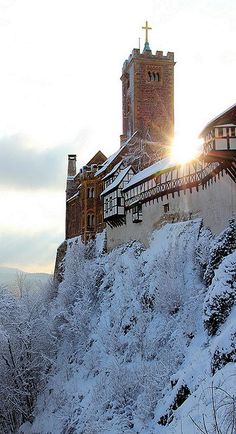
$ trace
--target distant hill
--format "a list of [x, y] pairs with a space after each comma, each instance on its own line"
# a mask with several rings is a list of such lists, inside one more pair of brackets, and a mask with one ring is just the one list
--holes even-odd
[[26, 281], [35, 288], [36, 287], [47, 282], [51, 275], [46, 273], [28, 273], [23, 271], [16, 268], [4, 267], [0, 267], [0, 285], [5, 285], [9, 287], [15, 287], [17, 278], [17, 275], [22, 274], [26, 276]]

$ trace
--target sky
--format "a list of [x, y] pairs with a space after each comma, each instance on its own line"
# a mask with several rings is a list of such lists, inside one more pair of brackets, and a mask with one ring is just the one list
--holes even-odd
[[108, 156], [119, 147], [119, 136], [122, 132], [121, 103], [121, 84], [120, 80], [122, 65], [134, 47], [144, 44], [144, 33], [142, 27], [147, 19], [152, 28], [149, 39], [151, 50], [175, 51], [175, 132], [190, 144], [207, 122], [236, 102], [235, 78], [236, 74], [236, 0], [89, 0], [0, 0], [0, 196], [1, 200], [0, 217], [0, 266], [18, 267], [26, 271], [35, 271], [53, 272], [57, 246], [64, 240], [66, 166], [68, 153], [77, 153], [78, 168], [84, 164], [100, 149]]

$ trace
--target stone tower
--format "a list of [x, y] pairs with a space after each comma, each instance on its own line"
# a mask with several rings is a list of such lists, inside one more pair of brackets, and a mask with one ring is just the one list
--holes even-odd
[[170, 143], [173, 137], [174, 129], [174, 53], [169, 52], [164, 56], [162, 51], [157, 51], [154, 55], [149, 46], [147, 33], [148, 25], [146, 21], [146, 40], [142, 54], [139, 49], [134, 49], [128, 59], [124, 62], [121, 77], [122, 87], [123, 133], [121, 136], [121, 145], [138, 130], [143, 139], [157, 142], [162, 148], [162, 154], [165, 154], [165, 149]]

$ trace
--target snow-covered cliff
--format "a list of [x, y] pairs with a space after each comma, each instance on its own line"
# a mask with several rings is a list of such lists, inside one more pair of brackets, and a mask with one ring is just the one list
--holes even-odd
[[236, 240], [235, 227], [233, 223], [216, 239], [202, 225], [201, 220], [196, 220], [167, 225], [155, 233], [147, 250], [138, 241], [122, 246], [107, 254], [102, 253], [103, 238], [100, 234], [95, 245], [84, 246], [79, 239], [72, 240], [68, 245], [65, 261], [65, 277], [50, 307], [54, 326], [53, 332], [59, 343], [57, 357], [52, 363], [51, 374], [44, 390], [38, 397], [33, 423], [26, 422], [19, 432], [26, 434], [153, 434], [236, 433], [236, 349], [236, 251]]

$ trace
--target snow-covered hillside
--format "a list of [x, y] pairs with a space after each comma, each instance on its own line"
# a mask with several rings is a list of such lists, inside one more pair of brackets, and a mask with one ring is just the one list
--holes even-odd
[[209, 231], [203, 228], [201, 220], [196, 220], [167, 225], [154, 233], [149, 248], [145, 249], [140, 243], [134, 242], [120, 247], [107, 254], [102, 254], [103, 234], [97, 238], [97, 245], [84, 246], [79, 239], [72, 240], [68, 245], [65, 261], [65, 277], [50, 307], [54, 326], [53, 333], [59, 342], [57, 357], [52, 364], [51, 373], [44, 391], [39, 394], [34, 413], [34, 421], [25, 423], [19, 432], [26, 434], [154, 434], [236, 433], [236, 427], [236, 306], [236, 240], [235, 227], [233, 223], [215, 240]]

